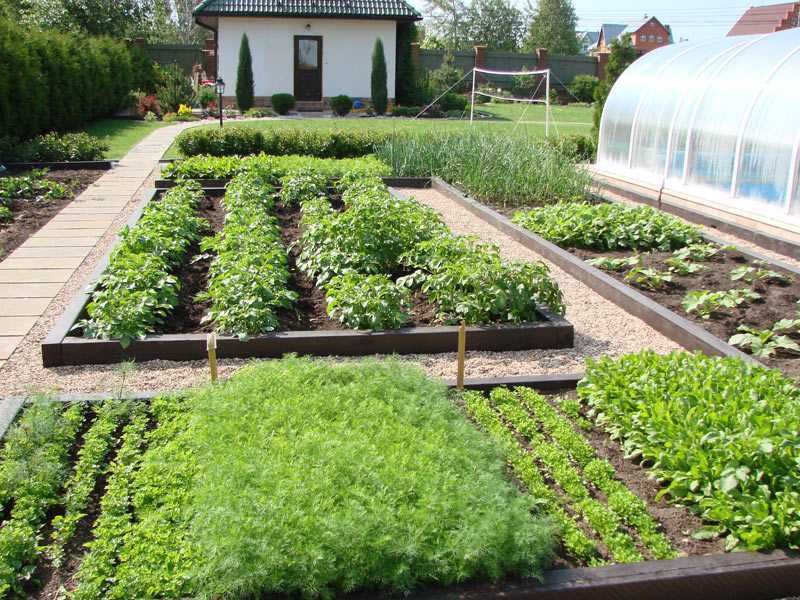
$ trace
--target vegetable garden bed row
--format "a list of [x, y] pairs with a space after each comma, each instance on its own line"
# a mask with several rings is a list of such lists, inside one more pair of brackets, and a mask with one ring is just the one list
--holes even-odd
[[[116, 308], [119, 298], [115, 288], [103, 291], [119, 278], [108, 268], [121, 245], [110, 251], [90, 280], [100, 282], [98, 292], [91, 285], [80, 294], [42, 344], [44, 366], [107, 363], [128, 359], [196, 360], [206, 357], [206, 331], [218, 330], [218, 357], [278, 357], [288, 353], [323, 355], [349, 355], [453, 352], [457, 346], [458, 326], [447, 324], [446, 317], [464, 309], [467, 322], [467, 349], [506, 350], [572, 347], [573, 327], [543, 302], [532, 303], [532, 294], [545, 294], [546, 271], [533, 264], [501, 266], [493, 253], [467, 241], [444, 247], [432, 246], [424, 252], [475, 253], [470, 269], [486, 259], [488, 267], [503, 273], [495, 284], [483, 280], [476, 291], [469, 291], [466, 282], [439, 298], [435, 282], [410, 295], [399, 282], [404, 275], [413, 287], [418, 279], [436, 282], [434, 271], [426, 275], [424, 257], [410, 257], [407, 267], [391, 261], [384, 266], [370, 257], [369, 232], [373, 232], [379, 248], [407, 244], [398, 250], [407, 253], [417, 242], [402, 242], [403, 238], [425, 240], [425, 227], [446, 241], [445, 229], [434, 215], [415, 203], [391, 198], [385, 188], [365, 191], [363, 203], [339, 212], [328, 203], [342, 202], [333, 196], [313, 211], [303, 203], [271, 200], [251, 211], [264, 214], [265, 223], [280, 223], [275, 257], [285, 253], [284, 246], [291, 248], [286, 279], [263, 293], [275, 298], [279, 287], [288, 291], [273, 308], [256, 308], [249, 296], [258, 286], [246, 283], [254, 268], [244, 266], [247, 235], [230, 233], [231, 251], [226, 251], [226, 231], [237, 226], [230, 216], [238, 198], [273, 197], [272, 189], [249, 188], [242, 191], [232, 183], [223, 202], [228, 213], [224, 228], [220, 201], [209, 196], [200, 202], [200, 216], [212, 223], [214, 236], [182, 244], [180, 255], [156, 277], [170, 277], [163, 311], [159, 299], [143, 303], [142, 316], [124, 310], [124, 322], [114, 316], [110, 327], [97, 325], [91, 316], [92, 306], [102, 314]], [[483, 309], [478, 295], [489, 293], [491, 285], [512, 286], [522, 276], [526, 291], [516, 299], [511, 292], [506, 318], [502, 308]], [[320, 224], [348, 218], [349, 211], [354, 215], [341, 231], [316, 240], [305, 233]], [[357, 230], [366, 250], [328, 251], [346, 232]], [[129, 221], [133, 230], [150, 203], [158, 203], [163, 195], [178, 193], [183, 187], [153, 192]], [[116, 331], [134, 326], [136, 320], [153, 323], [150, 329], [137, 330], [121, 341]], [[362, 317], [358, 325], [350, 319], [365, 310], [370, 319], [392, 319], [372, 325]], [[284, 187], [279, 198], [303, 192], [301, 177], [298, 189]], [[240, 289], [229, 287], [239, 268], [243, 269]], [[469, 277], [443, 274], [439, 281], [467, 281]], [[333, 262], [328, 267], [319, 260], [327, 253]], [[345, 327], [328, 318], [327, 313], [340, 319]], [[347, 327], [368, 328], [374, 331], [356, 331]], [[390, 219], [386, 211], [402, 211]], [[272, 275], [257, 277], [260, 285]], [[410, 308], [411, 326], [404, 326]], [[259, 315], [268, 318], [266, 331]], [[371, 276], [358, 275], [364, 267]], [[326, 183], [311, 198], [324, 191]], [[394, 273], [388, 279], [379, 273]], [[378, 286], [365, 294], [367, 286]]]
[[[743, 348], [757, 352], [761, 348], [758, 333], [762, 333], [767, 345], [781, 335], [788, 335], [787, 350], [778, 349], [771, 357], [759, 356], [760, 360], [789, 374], [800, 373], [800, 352], [793, 351], [791, 341], [800, 340], [797, 302], [800, 298], [800, 270], [752, 251], [723, 246], [718, 239], [705, 237], [695, 228], [646, 207], [631, 213], [629, 205], [616, 205], [621, 217], [601, 215], [589, 205], [557, 205], [520, 212], [513, 221], [496, 210], [473, 200], [440, 179], [432, 178], [432, 186], [477, 216], [552, 262], [605, 297], [685, 347], [716, 355], [753, 360], [752, 356], [727, 343], [741, 325], [753, 328], [752, 338], [733, 338]], [[641, 236], [643, 245], [651, 244], [645, 238], [662, 236], [663, 249], [650, 252], [617, 246], [612, 250], [589, 249], [586, 245], [608, 243], [604, 235], [618, 235], [627, 228], [629, 235]], [[620, 229], [612, 234], [602, 232], [603, 222], [614, 223], [618, 217]], [[634, 219], [633, 215], [641, 215], [641, 222], [624, 223], [624, 219]], [[593, 267], [585, 259], [597, 259]], [[564, 247], [547, 240], [547, 235]], [[542, 231], [544, 235], [537, 235], [532, 229]], [[751, 339], [757, 346], [747, 345]], [[650, 222], [652, 216], [660, 220]]]
[[[339, 364], [296, 358], [253, 364], [223, 383], [199, 390], [130, 401], [92, 398], [92, 402], [37, 400], [19, 413], [0, 454], [0, 499], [6, 518], [0, 530], [0, 587], [4, 594], [48, 598], [63, 584], [74, 598], [123, 597], [149, 598], [282, 596], [295, 594], [442, 600], [446, 598], [695, 599], [729, 596], [739, 599], [775, 599], [795, 592], [800, 559], [787, 551], [721, 554], [722, 543], [748, 549], [793, 548], [800, 542], [793, 501], [781, 482], [793, 489], [795, 447], [780, 440], [797, 425], [797, 389], [779, 374], [730, 359], [643, 354], [591, 363], [575, 394], [575, 376], [543, 383], [563, 388], [544, 395], [530, 389], [498, 387], [450, 394], [411, 365], [391, 361]], [[762, 511], [753, 513], [752, 493], [767, 490]], [[737, 403], [723, 406], [733, 389], [743, 392]], [[764, 416], [778, 417], [775, 430], [764, 427]], [[647, 475], [663, 480], [663, 497], [653, 499], [660, 486]], [[739, 468], [729, 468], [737, 450]]]

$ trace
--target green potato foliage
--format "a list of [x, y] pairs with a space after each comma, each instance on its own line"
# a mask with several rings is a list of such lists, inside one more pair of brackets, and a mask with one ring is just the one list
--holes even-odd
[[661, 356], [649, 351], [614, 359], [588, 360], [585, 379], [578, 386], [579, 397], [588, 405], [597, 424], [621, 442], [627, 455], [646, 461], [654, 475], [665, 483], [661, 493], [672, 501], [693, 508], [710, 525], [697, 535], [725, 535], [728, 548], [763, 550], [779, 547], [797, 549], [800, 545], [800, 445], [796, 437], [800, 426], [800, 392], [793, 381], [778, 372], [732, 358], [719, 359], [681, 352]]
[[327, 315], [353, 329], [366, 329], [375, 331], [397, 329], [408, 322], [411, 303], [410, 293], [408, 289], [395, 283], [389, 278], [383, 275], [364, 275], [356, 273], [349, 273], [332, 278], [326, 285]]

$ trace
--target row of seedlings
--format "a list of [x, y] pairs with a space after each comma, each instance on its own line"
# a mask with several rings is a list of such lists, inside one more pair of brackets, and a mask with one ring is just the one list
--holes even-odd
[[180, 282], [174, 273], [187, 257], [190, 246], [199, 238], [207, 223], [195, 214], [204, 193], [196, 183], [186, 182], [164, 193], [162, 197], [147, 204], [140, 219], [133, 227], [123, 229], [120, 234], [120, 241], [110, 256], [109, 264], [98, 282], [87, 307], [87, 317], [77, 322], [74, 329], [80, 329], [85, 337], [104, 339], [117, 339], [125, 347], [155, 331], [177, 304]]
[[800, 320], [796, 304], [800, 297], [800, 288], [791, 274], [773, 269], [763, 262], [746, 258], [733, 247], [704, 242], [699, 228], [651, 207], [604, 203], [559, 203], [553, 205], [516, 212], [514, 222], [554, 243], [578, 253], [590, 263], [643, 290], [657, 300], [683, 312], [733, 345], [744, 349], [761, 358], [800, 356]]
[[497, 248], [471, 238], [452, 234], [435, 211], [411, 199], [397, 198], [377, 177], [355, 173], [346, 174], [336, 184], [336, 191], [341, 194], [342, 210], [334, 209], [326, 195], [325, 177], [305, 172], [284, 177], [282, 194], [285, 202], [300, 202], [302, 212], [298, 264], [303, 271], [325, 290], [329, 315], [352, 328], [377, 330], [397, 328], [409, 322], [412, 292], [421, 292], [434, 306], [436, 322], [477, 324], [530, 322], [542, 319], [538, 306], [545, 306], [562, 315], [564, 310], [561, 292], [543, 262], [503, 261]]
[[575, 429], [570, 419], [547, 399], [533, 390], [497, 388], [487, 395], [476, 392], [466, 392], [464, 399], [467, 412], [476, 423], [493, 437], [519, 481], [534, 495], [545, 499], [541, 507], [562, 529], [564, 550], [570, 559], [579, 564], [598, 565], [608, 562], [624, 563], [644, 560], [674, 558], [677, 554], [658, 523], [649, 513], [646, 504], [615, 477], [615, 470], [609, 462], [598, 457], [597, 452], [584, 436]]

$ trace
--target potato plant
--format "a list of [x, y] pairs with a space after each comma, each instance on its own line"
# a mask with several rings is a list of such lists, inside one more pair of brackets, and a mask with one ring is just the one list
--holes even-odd
[[755, 356], [762, 358], [768, 358], [780, 352], [800, 354], [800, 345], [785, 333], [793, 330], [796, 331], [800, 325], [800, 319], [781, 319], [770, 328], [764, 330], [744, 325], [738, 326], [738, 333], [730, 337], [727, 343], [742, 348], [747, 348]]
[[375, 331], [397, 329], [408, 322], [411, 301], [409, 289], [397, 284], [385, 275], [366, 275], [355, 273], [347, 273], [330, 279], [326, 286], [327, 313], [331, 318], [339, 321], [353, 329], [366, 329]]
[[601, 251], [622, 249], [670, 251], [701, 241], [701, 231], [695, 226], [647, 206], [630, 206], [611, 203], [561, 202], [533, 209], [518, 211], [512, 219], [515, 223], [562, 247], [592, 249]]
[[722, 308], [734, 308], [746, 302], [757, 300], [761, 298], [760, 294], [748, 288], [721, 291], [699, 290], [694, 290], [687, 292], [682, 302], [682, 306], [687, 313], [692, 314], [696, 313], [703, 319], [709, 319], [712, 314]]
[[0, 177], [0, 205], [7, 204], [10, 200], [19, 199], [46, 201], [65, 198], [68, 194], [68, 190], [60, 183], [46, 179], [47, 169], [32, 170], [23, 175]]
[[661, 493], [675, 502], [693, 507], [709, 525], [697, 535], [725, 535], [728, 549], [768, 550], [775, 547], [800, 548], [800, 471], [796, 468], [800, 459], [800, 446], [796, 442], [796, 433], [800, 427], [800, 392], [794, 381], [773, 370], [731, 358], [719, 359], [679, 352], [661, 356], [648, 351], [615, 359], [588, 360], [585, 379], [579, 384], [579, 397], [589, 405], [595, 423], [620, 440], [627, 455], [641, 458], [665, 485]]
[[280, 197], [283, 203], [288, 206], [299, 205], [306, 201], [316, 198], [326, 196], [328, 181], [326, 177], [312, 170], [291, 172], [280, 179], [281, 186]]

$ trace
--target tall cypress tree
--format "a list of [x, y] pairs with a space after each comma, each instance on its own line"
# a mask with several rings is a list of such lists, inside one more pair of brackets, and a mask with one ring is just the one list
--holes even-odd
[[386, 112], [388, 104], [387, 79], [387, 72], [383, 45], [381, 39], [377, 37], [374, 47], [372, 58], [371, 85], [371, 96], [373, 107], [376, 113], [381, 115]]
[[252, 67], [252, 58], [247, 34], [243, 34], [241, 40], [238, 65], [236, 87], [236, 92], [237, 104], [240, 111], [245, 112], [254, 106], [254, 81]]
[[411, 51], [411, 45], [416, 39], [417, 35], [416, 24], [412, 23], [397, 23], [395, 95], [398, 104], [413, 105], [417, 98], [417, 74]]

